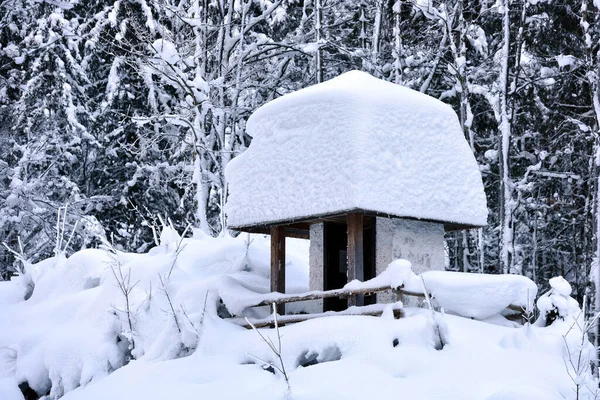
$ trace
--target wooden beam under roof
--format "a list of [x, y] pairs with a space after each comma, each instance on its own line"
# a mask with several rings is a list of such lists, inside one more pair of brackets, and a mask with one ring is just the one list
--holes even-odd
[[427, 222], [443, 224], [446, 232], [467, 229], [478, 228], [479, 226], [425, 219], [395, 215], [361, 209], [354, 209], [343, 212], [338, 212], [334, 213], [280, 221], [270, 223], [245, 226], [231, 226], [228, 228], [237, 231], [253, 233], [269, 234], [269, 230], [271, 226], [284, 226], [290, 233], [287, 237], [295, 237], [308, 239], [308, 233], [311, 224], [327, 221], [332, 222], [345, 223], [347, 215], [352, 213], [361, 214], [366, 216], [387, 218], [394, 219], [403, 219]]

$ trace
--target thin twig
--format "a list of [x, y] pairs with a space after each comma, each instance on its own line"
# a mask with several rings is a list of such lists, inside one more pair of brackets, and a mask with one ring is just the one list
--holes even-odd
[[282, 348], [281, 335], [279, 329], [279, 325], [277, 319], [276, 305], [274, 302], [272, 305], [273, 313], [273, 317], [275, 329], [278, 341], [277, 347], [270, 338], [263, 335], [247, 317], [246, 321], [250, 326], [260, 337], [264, 341], [279, 360], [279, 366], [275, 365], [260, 358], [251, 354], [247, 353], [250, 356], [278, 370], [283, 376], [287, 386], [287, 390], [291, 389], [288, 376], [287, 374], [282, 356]]

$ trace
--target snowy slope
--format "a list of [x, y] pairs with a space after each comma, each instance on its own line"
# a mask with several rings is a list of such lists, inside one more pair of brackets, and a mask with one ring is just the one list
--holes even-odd
[[[283, 358], [289, 375], [290, 393], [281, 374], [275, 375], [263, 369], [253, 356], [277, 363], [265, 344], [254, 331], [215, 326], [211, 327], [219, 336], [205, 335], [203, 348], [192, 356], [182, 359], [159, 362], [140, 361], [131, 364], [103, 380], [68, 395], [64, 400], [126, 399], [130, 398], [159, 399], [177, 397], [188, 398], [276, 400], [288, 398], [298, 400], [332, 399], [397, 398], [464, 400], [502, 399], [521, 400], [553, 400], [571, 396], [571, 383], [561, 358], [553, 352], [542, 351], [552, 347], [536, 348], [535, 338], [521, 329], [504, 328], [448, 316], [448, 345], [442, 350], [436, 350], [431, 322], [427, 314], [419, 311], [414, 316], [401, 320], [365, 317], [341, 317], [310, 321], [281, 329]], [[319, 364], [303, 367], [298, 363], [316, 357]], [[265, 332], [276, 341], [275, 331]], [[513, 341], [506, 343], [505, 337], [513, 337]]]
[[254, 138], [248, 150], [230, 162], [226, 170], [230, 193], [226, 209], [229, 227], [253, 225], [344, 211], [358, 208], [392, 215], [478, 226], [485, 225], [487, 220], [486, 200], [478, 167], [452, 108], [438, 100], [407, 88], [377, 79], [363, 72], [352, 71], [326, 82], [283, 96], [260, 107], [249, 119], [246, 131]]
[[[67, 258], [60, 256], [51, 258], [29, 267], [29, 276], [35, 285], [32, 296], [23, 302], [28, 279], [18, 278], [10, 282], [0, 282], [0, 378], [7, 376], [20, 382], [27, 381], [30, 387], [42, 394], [51, 389], [52, 396], [59, 396], [77, 387], [102, 378], [120, 367], [131, 357], [171, 358], [191, 353], [196, 346], [197, 333], [193, 325], [201, 318], [204, 302], [213, 301], [224, 278], [236, 278], [264, 293], [269, 287], [269, 241], [263, 237], [215, 239], [182, 239], [168, 227], [162, 235], [162, 244], [144, 255], [123, 253], [112, 254], [101, 250], [83, 250]], [[306, 242], [291, 239], [288, 244], [288, 286], [291, 291], [307, 290], [306, 286], [294, 286], [307, 281], [307, 246]], [[129, 307], [120, 287], [123, 283], [127, 287]]]
[[[597, 384], [590, 374], [590, 344], [582, 338], [579, 308], [569, 296], [570, 288], [561, 278], [551, 281], [553, 289], [538, 302], [546, 316], [557, 310], [564, 318], [546, 328], [547, 319], [541, 318], [536, 325], [521, 327], [502, 319], [502, 326], [416, 308], [405, 308], [405, 317], [396, 321], [388, 311], [381, 317], [345, 316], [322, 318], [280, 328], [281, 362], [256, 332], [244, 329], [219, 317], [218, 297], [227, 298], [227, 304], [235, 304], [236, 292], [243, 299], [240, 287], [228, 293], [232, 281], [243, 283], [244, 290], [268, 291], [269, 241], [262, 236], [182, 239], [171, 229], [164, 230], [161, 245], [142, 255], [87, 249], [68, 258], [56, 257], [29, 267], [34, 290], [32, 296], [24, 302], [27, 278], [0, 283], [0, 400], [23, 399], [15, 384], [26, 381], [37, 392], [66, 400], [198, 398], [225, 399], [360, 399], [404, 396], [421, 399], [545, 399], [575, 399], [575, 381], [581, 382], [580, 400], [594, 398], [588, 388]], [[307, 243], [300, 240], [288, 241], [288, 289], [301, 292], [307, 289]], [[262, 334], [278, 344], [277, 331], [263, 328]], [[130, 313], [119, 285], [128, 286]], [[437, 296], [448, 291], [457, 282], [436, 289]], [[269, 310], [260, 309], [246, 315], [262, 317]], [[276, 368], [284, 369], [289, 379], [289, 390], [284, 377]], [[403, 279], [406, 284], [415, 276], [405, 273]], [[432, 288], [439, 284], [434, 276], [429, 282]], [[481, 306], [503, 308], [498, 303]]]

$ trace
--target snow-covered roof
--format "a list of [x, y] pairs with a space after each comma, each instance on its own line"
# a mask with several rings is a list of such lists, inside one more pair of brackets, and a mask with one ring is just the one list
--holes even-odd
[[394, 216], [437, 221], [456, 226], [484, 226], [487, 219], [486, 200], [478, 166], [461, 128], [457, 116], [450, 106], [425, 94], [375, 78], [364, 72], [351, 71], [325, 82], [283, 96], [260, 107], [248, 120], [247, 133], [254, 138], [248, 149], [228, 164], [226, 174], [229, 185], [229, 196], [226, 208], [229, 227], [233, 229], [294, 221], [355, 210], [366, 211]]

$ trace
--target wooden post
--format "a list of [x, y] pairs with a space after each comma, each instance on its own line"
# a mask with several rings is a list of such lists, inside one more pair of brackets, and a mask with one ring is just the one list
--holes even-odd
[[[347, 278], [349, 282], [355, 279], [362, 281], [364, 281], [364, 252], [363, 229], [363, 214], [351, 213], [347, 215], [347, 224], [348, 246], [347, 250], [348, 262], [348, 269]], [[352, 306], [355, 305], [360, 306], [364, 305], [364, 295], [355, 295], [348, 298], [348, 306]]]
[[[271, 242], [271, 274], [270, 278], [271, 290], [273, 292], [285, 293], [285, 235], [283, 226], [275, 226], [270, 228]], [[278, 314], [283, 315], [285, 314], [285, 304], [280, 304], [276, 306]]]

